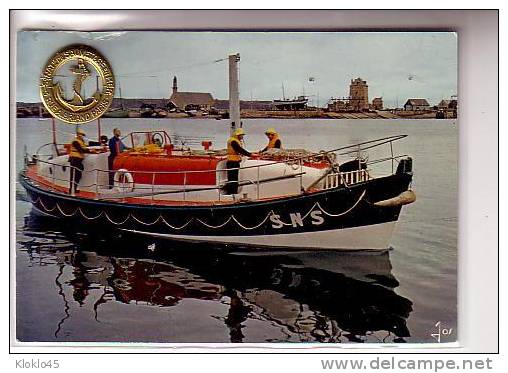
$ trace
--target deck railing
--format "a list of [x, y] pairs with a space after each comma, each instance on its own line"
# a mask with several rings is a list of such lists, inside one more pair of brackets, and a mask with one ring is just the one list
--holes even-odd
[[366, 168], [361, 170], [357, 170], [345, 172], [341, 172], [333, 173], [328, 174], [324, 180], [323, 189], [328, 189], [351, 185], [362, 182], [367, 181], [370, 179], [369, 171]]
[[[109, 183], [102, 185], [99, 181], [101, 173], [107, 178], [109, 178], [109, 172], [116, 173], [118, 170], [91, 169], [82, 171], [82, 173], [95, 173], [95, 182], [90, 184], [79, 184], [79, 190], [86, 190], [94, 189], [96, 199], [124, 199], [130, 197], [150, 197], [152, 205], [155, 201], [155, 197], [167, 194], [182, 194], [183, 201], [186, 201], [188, 193], [208, 191], [217, 191], [217, 198], [219, 202], [223, 199], [223, 195], [222, 191], [227, 183], [227, 179], [221, 179], [221, 173], [226, 173], [231, 169], [209, 170], [185, 171], [127, 171], [132, 175], [134, 180], [136, 175], [145, 174], [151, 174], [151, 184], [143, 186], [132, 184], [132, 187], [129, 182], [123, 181], [114, 188], [119, 192], [114, 195], [103, 191], [112, 187]], [[246, 179], [242, 179], [238, 181], [239, 187], [243, 186], [252, 185], [256, 185], [256, 197], [260, 200], [260, 186], [263, 184], [277, 182], [285, 179], [296, 178], [300, 178], [300, 187], [303, 183], [302, 178], [305, 172], [299, 172], [284, 176], [261, 179], [259, 169], [268, 164], [244, 167], [240, 167], [240, 169], [253, 168], [258, 168], [256, 180]], [[219, 172], [217, 179], [217, 185], [208, 187], [194, 187], [187, 182], [189, 173], [216, 173]], [[181, 188], [157, 187], [157, 176], [165, 174], [183, 174], [183, 183]], [[37, 182], [46, 186], [51, 190], [59, 190], [61, 187], [56, 182], [65, 183], [69, 188], [70, 184], [70, 177], [64, 179], [56, 177], [53, 169], [50, 173], [50, 178], [51, 182], [46, 182], [39, 178]], [[62, 165], [49, 161], [38, 159], [37, 162], [47, 164], [53, 167], [62, 167]], [[77, 170], [76, 166], [64, 165], [70, 169]]]
[[[90, 170], [83, 171], [83, 173], [95, 173], [95, 182], [88, 185], [79, 184], [80, 189], [95, 189], [96, 199], [124, 199], [128, 197], [150, 197], [151, 203], [155, 203], [155, 196], [176, 193], [183, 193], [183, 201], [187, 201], [187, 193], [217, 190], [218, 194], [218, 201], [221, 201], [222, 191], [228, 180], [220, 177], [231, 169], [200, 170], [186, 171], [145, 171], [141, 170], [133, 171], [128, 171], [132, 176], [139, 175], [151, 175], [151, 185], [145, 186], [136, 186], [136, 192], [130, 191], [129, 183], [121, 182], [117, 189], [120, 193], [114, 196], [109, 193], [102, 193], [103, 190], [112, 186], [99, 183], [101, 173], [109, 178], [109, 172], [115, 172], [119, 170], [107, 170], [95, 168]], [[260, 199], [260, 185], [292, 178], [300, 178], [300, 192], [304, 194], [303, 177], [305, 173], [303, 167], [306, 162], [321, 159], [329, 154], [346, 155], [360, 154], [364, 151], [388, 143], [390, 147], [390, 156], [364, 162], [368, 165], [391, 161], [392, 175], [394, 171], [394, 163], [406, 155], [400, 155], [394, 156], [392, 143], [403, 138], [408, 135], [397, 135], [346, 146], [331, 150], [284, 160], [277, 160], [259, 165], [240, 167], [238, 170], [257, 169], [257, 176], [255, 180], [238, 180], [239, 186], [256, 185], [256, 198]], [[322, 181], [322, 188], [327, 189], [346, 186], [366, 181], [372, 178], [369, 169], [363, 169], [345, 172], [334, 171], [339, 168], [330, 162], [330, 168], [325, 175]], [[284, 163], [293, 165], [293, 170], [299, 172], [285, 176], [266, 179], [260, 179], [260, 168]], [[197, 174], [212, 173], [216, 174], [217, 185], [210, 187], [193, 187], [188, 184], [188, 174]], [[183, 183], [182, 188], [164, 188], [157, 187], [157, 175], [183, 174]], [[33, 158], [36, 162], [45, 163], [57, 167], [62, 167], [62, 165], [51, 162], [51, 154], [38, 154], [46, 147], [53, 147], [54, 154], [60, 155], [58, 147], [65, 144], [47, 143], [39, 148]], [[55, 189], [56, 182], [70, 183], [69, 179], [57, 179], [54, 172], [50, 172], [53, 186], [48, 183], [47, 187]], [[77, 169], [70, 165], [65, 165], [71, 169]]]

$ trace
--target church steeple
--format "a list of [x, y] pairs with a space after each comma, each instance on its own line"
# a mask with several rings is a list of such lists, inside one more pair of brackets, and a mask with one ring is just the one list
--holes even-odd
[[177, 77], [175, 76], [174, 75], [173, 80], [172, 92], [173, 94], [177, 93]]

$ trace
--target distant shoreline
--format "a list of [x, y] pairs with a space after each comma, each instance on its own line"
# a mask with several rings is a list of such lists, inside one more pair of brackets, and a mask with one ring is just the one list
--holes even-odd
[[387, 110], [372, 111], [366, 112], [333, 112], [320, 110], [294, 111], [248, 111], [246, 110], [241, 113], [242, 118], [251, 119], [259, 118], [280, 119], [436, 119], [436, 112], [431, 111], [427, 112], [407, 112], [400, 115]]
[[[366, 112], [332, 112], [321, 110], [283, 111], [271, 111], [241, 110], [241, 117], [245, 119], [346, 119], [350, 120], [357, 119], [389, 119], [436, 119], [437, 111], [424, 111], [420, 112], [400, 111], [395, 112], [387, 110], [372, 111]], [[227, 120], [228, 116], [220, 115], [205, 114], [200, 112], [195, 113], [175, 112], [168, 112], [165, 116], [149, 117], [139, 117], [143, 119], [162, 119], [166, 118], [175, 119], [208, 119]], [[40, 115], [22, 115], [18, 112], [17, 118], [38, 118]], [[102, 118], [113, 119], [131, 119], [134, 117], [111, 117], [105, 114]], [[457, 118], [447, 114], [443, 119], [455, 119]], [[51, 118], [46, 112], [43, 118]]]

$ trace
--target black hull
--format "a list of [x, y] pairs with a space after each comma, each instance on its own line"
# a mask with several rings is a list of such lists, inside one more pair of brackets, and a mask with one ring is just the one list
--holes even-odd
[[30, 200], [34, 207], [44, 213], [63, 218], [71, 223], [96, 225], [100, 227], [114, 227], [122, 229], [163, 235], [207, 237], [287, 235], [297, 233], [322, 232], [374, 225], [397, 221], [401, 210], [401, 206], [377, 207], [373, 203], [395, 197], [407, 190], [412, 178], [412, 173], [401, 173], [371, 180], [353, 185], [348, 188], [342, 187], [304, 195], [260, 202], [248, 202], [231, 205], [209, 206], [179, 206], [143, 205], [94, 200], [70, 196], [57, 192], [45, 190], [21, 173], [20, 182], [26, 190]]

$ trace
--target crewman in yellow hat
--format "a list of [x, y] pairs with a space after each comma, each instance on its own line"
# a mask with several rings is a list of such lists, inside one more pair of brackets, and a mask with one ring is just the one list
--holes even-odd
[[70, 148], [69, 158], [70, 166], [70, 181], [69, 194], [74, 195], [79, 192], [78, 187], [79, 182], [82, 176], [82, 171], [84, 170], [83, 161], [86, 153], [93, 153], [86, 145], [84, 140], [85, 134], [83, 130], [79, 128], [76, 132], [76, 137], [72, 142]]
[[266, 152], [267, 150], [276, 148], [277, 149], [281, 149], [282, 145], [281, 141], [277, 132], [274, 128], [270, 128], [265, 131], [265, 135], [267, 136], [269, 141], [267, 145], [261, 152]]
[[238, 194], [238, 180], [240, 163], [242, 159], [242, 156], [247, 156], [249, 157], [253, 154], [243, 148], [243, 138], [245, 135], [245, 131], [241, 128], [237, 128], [234, 132], [232, 136], [228, 139], [227, 144], [227, 160], [226, 165], [227, 171], [228, 181], [225, 186], [226, 194]]

